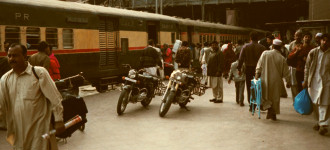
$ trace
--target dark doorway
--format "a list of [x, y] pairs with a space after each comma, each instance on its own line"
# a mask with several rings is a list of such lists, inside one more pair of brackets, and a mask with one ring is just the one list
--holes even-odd
[[155, 44], [158, 43], [158, 25], [154, 22], [149, 22], [148, 25], [147, 29], [148, 35], [148, 40], [151, 39], [153, 39]]
[[188, 38], [188, 43], [191, 44], [192, 42], [192, 37], [193, 27], [192, 26], [188, 26], [187, 32]]

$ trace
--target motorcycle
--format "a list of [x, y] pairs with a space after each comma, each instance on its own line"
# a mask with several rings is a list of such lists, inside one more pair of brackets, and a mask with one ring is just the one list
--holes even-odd
[[[195, 94], [200, 96], [206, 92], [197, 92], [195, 91], [200, 91], [201, 85], [199, 78], [196, 74], [188, 71], [182, 70], [177, 70], [172, 73], [168, 84], [164, 94], [162, 100], [160, 107], [159, 112], [160, 117], [164, 117], [168, 111], [172, 103], [173, 104], [178, 104], [182, 108], [186, 108], [187, 103], [194, 99], [191, 94]], [[201, 89], [204, 90], [206, 89]]]
[[74, 117], [78, 115], [82, 117], [82, 121], [65, 130], [64, 132], [58, 135], [56, 135], [56, 137], [66, 139], [64, 138], [70, 137], [78, 128], [80, 131], [84, 131], [85, 127], [85, 123], [87, 122], [87, 118], [86, 115], [88, 112], [86, 105], [83, 98], [79, 96], [79, 86], [83, 86], [85, 80], [81, 72], [80, 74], [63, 79], [55, 81], [55, 84], [58, 90], [59, 91], [63, 98], [62, 102], [63, 110], [63, 121], [65, 122], [69, 121]]
[[134, 69], [133, 70], [129, 64], [124, 64], [123, 67], [129, 68], [128, 76], [126, 77], [122, 77], [122, 78], [125, 82], [122, 88], [122, 89], [117, 105], [117, 114], [121, 116], [124, 112], [126, 108], [128, 103], [134, 103], [141, 102], [141, 103], [145, 108], [149, 105], [151, 101], [154, 96], [154, 92], [158, 85], [160, 79], [154, 76], [148, 75], [144, 75], [143, 73], [147, 72], [143, 69], [138, 71]]

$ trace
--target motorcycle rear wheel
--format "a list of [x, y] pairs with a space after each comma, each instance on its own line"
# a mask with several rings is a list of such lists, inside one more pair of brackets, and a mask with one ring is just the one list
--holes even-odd
[[118, 115], [122, 115], [124, 112], [128, 103], [128, 97], [129, 91], [128, 91], [124, 89], [121, 93], [121, 94], [118, 100], [117, 107], [117, 113]]
[[160, 106], [159, 113], [160, 117], [164, 117], [168, 111], [171, 105], [173, 100], [174, 100], [175, 94], [175, 92], [170, 92], [169, 94], [165, 96], [165, 102], [163, 101]]
[[151, 103], [152, 97], [149, 98], [148, 96], [145, 100], [141, 101], [141, 104], [144, 106], [142, 107], [146, 107]]

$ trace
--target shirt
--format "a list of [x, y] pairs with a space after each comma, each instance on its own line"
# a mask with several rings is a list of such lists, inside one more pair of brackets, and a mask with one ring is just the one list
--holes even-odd
[[317, 103], [318, 99], [318, 97], [320, 97], [321, 92], [322, 82], [320, 74], [320, 72], [322, 64], [321, 65], [324, 52], [321, 50], [320, 49], [318, 56], [318, 60], [319, 60], [316, 65], [316, 69], [315, 73], [316, 72], [313, 77], [311, 81], [312, 81], [311, 83], [311, 87], [309, 88], [309, 92], [311, 99], [314, 103]]
[[246, 66], [247, 67], [254, 67], [256, 66], [259, 59], [264, 50], [266, 50], [266, 48], [265, 47], [261, 45], [256, 42], [251, 42], [249, 43], [244, 45], [241, 51], [239, 59], [239, 63], [237, 68], [240, 70], [244, 62]]
[[232, 63], [231, 66], [229, 75], [229, 79], [232, 79], [232, 77], [234, 81], [237, 82], [241, 81], [245, 81], [245, 74], [242, 70], [242, 75], [239, 75], [237, 68], [238, 64], [238, 61], [236, 61]]
[[6, 116], [8, 135], [14, 134], [15, 143], [14, 147], [17, 149], [47, 149], [48, 141], [40, 139], [41, 135], [50, 131], [50, 125], [51, 115], [53, 112], [55, 121], [63, 121], [63, 108], [61, 103], [62, 97], [58, 91], [53, 81], [44, 67], [35, 67], [36, 74], [39, 78], [38, 80], [32, 71], [32, 67], [29, 63], [25, 70], [20, 74], [16, 74], [12, 69], [1, 78], [0, 99], [5, 103], [4, 108]]

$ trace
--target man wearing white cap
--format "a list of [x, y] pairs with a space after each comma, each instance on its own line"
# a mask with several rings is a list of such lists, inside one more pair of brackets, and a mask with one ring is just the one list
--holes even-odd
[[315, 36], [315, 45], [316, 47], [320, 46], [320, 42], [322, 35], [322, 33], [317, 33]]
[[282, 41], [277, 39], [273, 40], [273, 49], [268, 51], [264, 51], [261, 56], [257, 64], [256, 69], [256, 73], [255, 78], [257, 79], [261, 76], [262, 92], [262, 101], [263, 109], [268, 109], [267, 118], [268, 119], [276, 120], [276, 114], [280, 114], [280, 98], [282, 91], [282, 86], [283, 82], [282, 78], [285, 78], [288, 87], [291, 85], [289, 81], [290, 81], [290, 74], [288, 66], [285, 59], [281, 54]]

